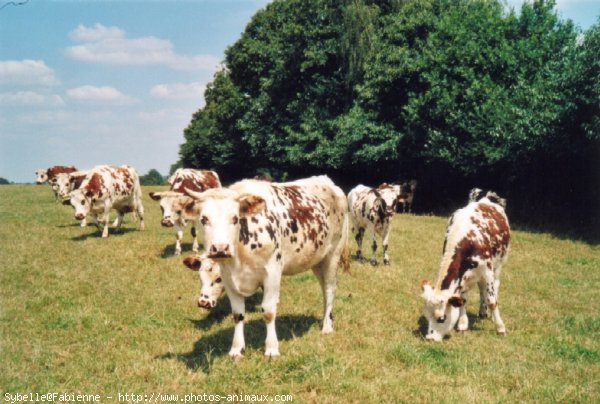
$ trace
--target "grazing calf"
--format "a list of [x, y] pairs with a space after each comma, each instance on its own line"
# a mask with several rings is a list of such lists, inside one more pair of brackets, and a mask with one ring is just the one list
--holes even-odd
[[222, 295], [224, 288], [222, 281], [220, 265], [211, 259], [205, 254], [199, 256], [188, 256], [183, 261], [184, 265], [193, 270], [199, 272], [200, 288], [200, 296], [198, 300], [198, 307], [204, 308], [210, 310], [216, 306], [218, 298]]
[[[181, 245], [181, 241], [183, 234], [183, 229], [187, 223], [178, 213], [181, 202], [180, 196], [185, 195], [185, 188], [198, 192], [202, 192], [211, 188], [220, 188], [221, 184], [217, 173], [213, 171], [198, 170], [190, 169], [177, 169], [175, 173], [169, 178], [170, 190], [163, 192], [152, 192], [148, 195], [155, 201], [159, 201], [163, 216], [161, 221], [161, 225], [167, 227], [175, 227], [176, 233], [175, 255], [180, 255], [182, 250]], [[192, 251], [197, 252], [199, 248], [197, 237], [196, 226], [197, 220], [191, 220], [191, 232], [193, 239], [193, 244]]]
[[499, 312], [498, 299], [501, 269], [507, 258], [510, 238], [510, 228], [503, 206], [496, 202], [497, 194], [488, 191], [487, 196], [470, 203], [465, 207], [455, 212], [450, 218], [447, 227], [439, 276], [434, 289], [427, 280], [422, 283], [422, 296], [425, 300], [424, 315], [428, 321], [427, 340], [441, 341], [458, 322], [457, 329], [462, 332], [468, 330], [468, 319], [465, 306], [468, 292], [473, 285], [478, 284], [480, 292], [480, 317], [486, 317], [489, 307], [498, 334], [506, 335], [506, 329]]
[[254, 180], [243, 180], [227, 188], [211, 189], [203, 193], [187, 192], [197, 200], [185, 207], [184, 214], [199, 215], [203, 226], [208, 256], [220, 265], [222, 279], [231, 304], [235, 325], [234, 336], [229, 355], [234, 358], [241, 357], [245, 344], [243, 325], [245, 310], [245, 299], [262, 286], [263, 290], [262, 311], [267, 330], [265, 356], [279, 356], [279, 345], [276, 332], [275, 321], [279, 299], [281, 276], [297, 274], [311, 268], [319, 280], [323, 295], [324, 314], [322, 328], [323, 333], [333, 332], [333, 303], [336, 287], [337, 266], [340, 261], [346, 271], [348, 267], [347, 252], [347, 203], [344, 193], [325, 175], [286, 183], [272, 183]]
[[111, 209], [117, 210], [118, 216], [115, 222], [115, 227], [120, 228], [125, 212], [137, 212], [140, 222], [140, 230], [144, 230], [144, 211], [141, 196], [141, 189], [137, 172], [134, 168], [127, 166], [111, 166], [103, 165], [94, 167], [86, 176], [80, 187], [70, 193], [70, 202], [75, 210], [75, 216], [76, 220], [83, 220], [90, 214], [96, 223], [98, 214], [102, 215], [104, 226], [102, 237], [108, 237], [109, 213]]
[[389, 265], [390, 261], [388, 253], [388, 242], [390, 231], [390, 218], [394, 215], [397, 201], [397, 191], [390, 185], [384, 183], [376, 188], [370, 188], [363, 185], [358, 185], [349, 192], [348, 197], [348, 202], [353, 225], [353, 231], [356, 232], [355, 239], [357, 243], [357, 258], [363, 261], [362, 245], [365, 229], [368, 229], [371, 235], [372, 243], [372, 257], [370, 261], [372, 265], [377, 265], [376, 253], [377, 249], [376, 235], [382, 236], [383, 256], [384, 265]]
[[57, 175], [61, 173], [70, 173], [78, 170], [73, 166], [54, 166], [45, 170], [41, 169], [36, 170], [36, 182], [38, 185], [43, 183], [48, 182], [52, 189], [55, 195], [55, 200], [58, 201], [59, 197], [58, 190], [58, 186], [56, 182]]

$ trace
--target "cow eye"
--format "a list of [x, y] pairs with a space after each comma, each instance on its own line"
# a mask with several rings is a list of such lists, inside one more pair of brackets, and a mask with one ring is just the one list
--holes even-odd
[[206, 225], [209, 221], [209, 220], [206, 216], [202, 216], [201, 221], [202, 225]]
[[234, 225], [238, 223], [238, 217], [236, 216], [234, 216], [232, 220], [232, 222]]
[[222, 281], [221, 277], [219, 277], [214, 281], [217, 283], [221, 283]]

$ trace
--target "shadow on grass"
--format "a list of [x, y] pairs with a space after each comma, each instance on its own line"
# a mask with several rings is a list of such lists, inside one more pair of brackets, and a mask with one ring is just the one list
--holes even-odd
[[[84, 241], [90, 238], [102, 238], [102, 230], [97, 228], [93, 227], [93, 233], [87, 233], [72, 237], [71, 236], [71, 240], [76, 241]], [[121, 228], [119, 229], [109, 228], [109, 236], [117, 236], [126, 234], [131, 232], [140, 231], [136, 228]]]
[[[165, 246], [159, 256], [164, 259], [169, 258], [175, 256], [175, 244], [170, 244]], [[186, 256], [190, 254], [195, 254], [192, 250], [192, 243], [181, 243], [181, 249], [182, 247], [181, 256], [182, 260]], [[201, 253], [204, 249], [203, 244], [199, 244], [199, 250]]]
[[[206, 335], [201, 338], [194, 344], [194, 348], [191, 352], [183, 353], [175, 353], [169, 352], [165, 354], [158, 356], [157, 359], [176, 359], [184, 364], [191, 370], [195, 371], [200, 370], [206, 374], [210, 373], [210, 370], [215, 359], [228, 355], [233, 336], [233, 326], [215, 333]], [[276, 323], [277, 333], [279, 341], [286, 341], [304, 335], [313, 325], [318, 324], [319, 320], [315, 316], [299, 315], [284, 315], [276, 317]], [[254, 350], [258, 350], [264, 347], [264, 342], [266, 335], [265, 323], [261, 320], [252, 320], [244, 324], [244, 331], [246, 347]]]

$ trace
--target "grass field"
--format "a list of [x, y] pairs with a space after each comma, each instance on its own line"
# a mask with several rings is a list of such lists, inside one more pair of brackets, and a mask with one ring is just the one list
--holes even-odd
[[[227, 355], [233, 334], [233, 322], [225, 296], [211, 314], [197, 308], [198, 276], [183, 266], [180, 257], [173, 257], [174, 231], [160, 227], [158, 204], [150, 200], [147, 193], [160, 187], [143, 188], [147, 231], [140, 232], [130, 215], [126, 216], [123, 233], [102, 240], [94, 226], [80, 228], [70, 208], [55, 203], [49, 186], [0, 186], [0, 400], [6, 399], [5, 393], [54, 392], [101, 394], [103, 402], [115, 401], [118, 393], [206, 394], [291, 394], [294, 402], [334, 403], [403, 402], [598, 402], [600, 398], [600, 247], [543, 234], [514, 230], [509, 258], [502, 277], [499, 307], [510, 334], [505, 338], [497, 336], [491, 320], [477, 320], [478, 292], [473, 290], [468, 308], [472, 329], [464, 334], [455, 332], [442, 343], [425, 342], [422, 333], [426, 325], [421, 315], [420, 280], [436, 278], [447, 218], [428, 216], [398, 215], [394, 218], [390, 249], [391, 267], [352, 263], [351, 274], [340, 274], [335, 308], [335, 333], [320, 335], [321, 297], [317, 281], [310, 272], [283, 279], [277, 322], [282, 357], [269, 361], [263, 357], [265, 330], [260, 311], [260, 293], [247, 301], [245, 359], [233, 363]], [[191, 250], [189, 233], [186, 229], [183, 257]]]

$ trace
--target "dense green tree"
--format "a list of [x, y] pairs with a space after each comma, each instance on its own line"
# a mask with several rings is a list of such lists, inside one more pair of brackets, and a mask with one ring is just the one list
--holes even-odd
[[143, 185], [162, 185], [166, 182], [164, 177], [155, 169], [150, 169], [147, 174], [141, 176], [140, 179], [140, 184]]
[[[358, 182], [373, 184], [406, 176], [421, 178], [422, 208], [435, 208], [461, 201], [470, 186], [491, 186], [510, 196], [515, 210], [523, 216], [541, 216], [537, 210], [551, 216], [570, 201], [548, 196], [548, 188], [559, 187], [573, 195], [592, 186], [597, 177], [582, 174], [597, 168], [600, 117], [599, 108], [599, 24], [583, 34], [571, 22], [558, 19], [552, 0], [536, 0], [524, 4], [518, 13], [510, 10], [500, 0], [276, 0], [255, 15], [238, 41], [226, 50], [225, 68], [217, 74], [205, 93], [206, 103], [193, 117], [186, 131], [177, 166], [213, 168], [227, 181], [254, 175], [258, 170], [277, 173], [276, 178], [288, 178], [326, 172], [347, 187]], [[581, 217], [590, 212], [599, 191], [593, 191], [586, 201], [588, 208], [579, 210]]]
[[11, 183], [6, 179], [1, 177], [0, 177], [0, 185], [7, 185]]

